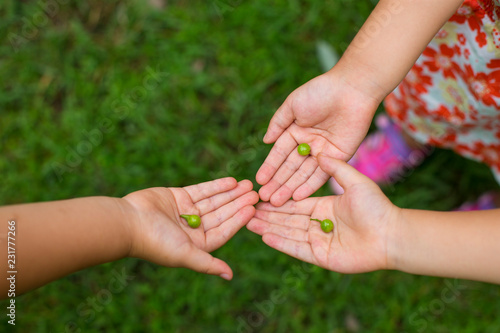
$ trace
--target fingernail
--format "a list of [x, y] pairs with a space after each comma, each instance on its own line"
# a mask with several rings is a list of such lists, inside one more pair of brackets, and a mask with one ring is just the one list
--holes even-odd
[[230, 276], [229, 275], [224, 273], [225, 274], [221, 274], [220, 277], [224, 279], [229, 281], [230, 280]]

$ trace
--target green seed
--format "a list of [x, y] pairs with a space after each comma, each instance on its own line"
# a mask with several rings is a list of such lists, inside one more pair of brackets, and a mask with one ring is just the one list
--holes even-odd
[[326, 219], [321, 222], [321, 228], [325, 233], [329, 233], [329, 232], [333, 231], [334, 227], [334, 226], [333, 222], [329, 219]]
[[333, 222], [329, 219], [322, 220], [322, 221], [318, 219], [310, 219], [311, 221], [315, 221], [320, 222], [321, 229], [326, 233], [333, 231], [334, 227], [334, 226]]
[[190, 227], [193, 228], [198, 228], [201, 224], [201, 218], [197, 215], [180, 215], [180, 217], [184, 218], [187, 222]]
[[303, 156], [305, 156], [309, 155], [311, 151], [311, 147], [306, 143], [303, 143], [299, 145], [297, 149], [299, 154]]

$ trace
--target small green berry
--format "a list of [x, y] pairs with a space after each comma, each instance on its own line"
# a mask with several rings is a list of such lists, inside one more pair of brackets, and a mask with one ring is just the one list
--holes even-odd
[[188, 224], [191, 228], [198, 228], [201, 224], [201, 218], [197, 215], [179, 215], [183, 218], [186, 219], [186, 220]]
[[334, 227], [334, 226], [333, 222], [329, 219], [322, 220], [322, 221], [318, 219], [310, 219], [311, 221], [315, 221], [320, 222], [321, 229], [326, 233], [333, 231]]
[[303, 143], [299, 145], [297, 149], [299, 154], [303, 156], [305, 156], [309, 155], [311, 151], [311, 147], [306, 143]]
[[326, 220], [321, 221], [321, 228], [325, 233], [329, 233], [329, 232], [333, 231], [334, 227], [334, 226], [333, 222], [329, 219], [324, 219]]

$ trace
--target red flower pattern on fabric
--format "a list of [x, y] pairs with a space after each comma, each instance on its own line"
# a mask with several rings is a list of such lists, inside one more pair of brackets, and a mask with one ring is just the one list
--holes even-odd
[[424, 70], [421, 66], [415, 65], [406, 76], [405, 82], [419, 93], [427, 93], [428, 91], [427, 87], [432, 85], [432, 80], [431, 76], [424, 74]]
[[500, 167], [500, 144], [486, 144], [482, 142], [478, 141], [473, 144], [471, 151], [474, 155], [482, 157], [485, 163], [499, 167]]
[[497, 179], [500, 179], [500, 31], [500, 0], [465, 0], [457, 12], [438, 33], [422, 54], [403, 81], [385, 100], [386, 109], [395, 121], [421, 142], [445, 148], [450, 148], [463, 155], [483, 162], [489, 165], [495, 173]]
[[489, 18], [493, 21], [499, 20], [497, 19], [500, 18], [500, 7], [496, 6], [494, 2], [491, 0], [477, 0], [479, 4], [485, 11]]
[[481, 73], [475, 73], [471, 65], [467, 64], [465, 65], [464, 80], [468, 83], [468, 87], [471, 93], [478, 99], [482, 101], [485, 105], [490, 106], [498, 106], [497, 101], [495, 101], [495, 97], [500, 99], [500, 69], [489, 73], [479, 72]]
[[476, 1], [466, 0], [453, 16], [451, 17], [449, 21], [454, 22], [461, 24], [467, 23], [469, 25], [470, 29], [477, 32], [476, 40], [480, 46], [485, 46], [487, 42], [486, 34], [481, 29], [482, 23], [481, 25], [482, 20], [485, 15], [484, 11], [481, 7]]
[[444, 44], [441, 44], [438, 51], [429, 46], [424, 50], [423, 55], [431, 59], [422, 63], [432, 72], [439, 72], [441, 71], [446, 78], [451, 78], [455, 79], [456, 77], [455, 73], [460, 72], [460, 69], [457, 63], [452, 60], [455, 54], [455, 50]]

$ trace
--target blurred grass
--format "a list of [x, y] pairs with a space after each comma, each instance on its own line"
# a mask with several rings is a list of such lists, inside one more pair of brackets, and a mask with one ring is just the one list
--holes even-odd
[[[37, 1], [7, 1], [0, 4], [0, 78], [0, 144], [1, 204], [52, 200], [91, 195], [122, 196], [131, 191], [152, 186], [183, 186], [226, 175], [252, 179], [270, 148], [260, 142], [271, 115], [292, 90], [321, 72], [314, 47], [319, 39], [329, 42], [341, 54], [377, 1], [285, 1], [239, 0], [168, 1], [165, 10], [153, 9], [144, 1], [91, 1], [59, 5], [53, 16], [27, 37], [14, 53], [11, 35], [27, 36], [26, 23], [42, 12]], [[258, 237], [244, 230], [215, 254], [230, 263], [236, 275], [232, 283], [180, 269], [167, 269], [131, 258], [85, 270], [17, 298], [17, 328], [19, 332], [379, 332], [500, 332], [500, 288], [486, 284], [458, 280], [461, 289], [455, 300], [445, 304], [442, 294], [455, 281], [393, 272], [347, 275], [325, 271], [299, 262], [264, 246]], [[425, 209], [448, 210], [497, 186], [487, 168], [446, 151], [436, 151], [421, 167], [407, 175], [398, 185], [385, 189], [389, 197], [399, 206]], [[124, 271], [135, 278], [121, 292], [102, 298], [115, 273]], [[153, 70], [159, 73], [154, 89], [144, 81]], [[0, 323], [0, 331], [12, 331], [5, 318]], [[88, 139], [98, 129], [103, 138]], [[317, 195], [329, 194], [326, 185]]]

